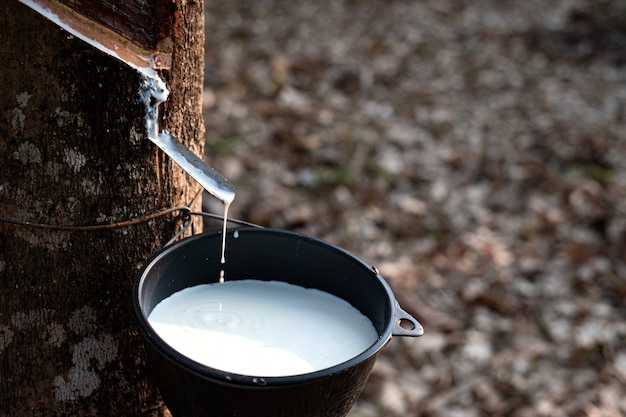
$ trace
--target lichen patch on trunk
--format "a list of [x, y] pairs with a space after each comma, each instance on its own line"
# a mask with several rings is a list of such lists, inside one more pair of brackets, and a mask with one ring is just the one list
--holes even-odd
[[59, 375], [54, 379], [55, 395], [58, 401], [72, 400], [91, 395], [100, 385], [101, 381], [97, 371], [102, 371], [107, 363], [112, 362], [117, 356], [118, 346], [112, 335], [104, 334], [97, 337], [90, 336], [85, 338], [80, 342], [72, 346], [72, 359], [73, 365], [66, 375]]

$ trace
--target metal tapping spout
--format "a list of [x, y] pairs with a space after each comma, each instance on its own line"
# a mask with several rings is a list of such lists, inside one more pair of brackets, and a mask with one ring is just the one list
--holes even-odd
[[169, 93], [163, 81], [155, 74], [147, 74], [143, 73], [140, 93], [146, 109], [145, 121], [148, 138], [154, 143], [205, 189], [224, 204], [228, 205], [233, 201], [235, 194], [235, 188], [222, 176], [175, 138], [166, 130], [159, 132], [158, 123], [158, 106], [167, 99]]

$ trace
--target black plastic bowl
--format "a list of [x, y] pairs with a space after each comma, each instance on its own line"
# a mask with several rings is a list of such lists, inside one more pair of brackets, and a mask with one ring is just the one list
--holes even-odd
[[378, 340], [360, 354], [345, 362], [323, 370], [294, 376], [268, 377], [252, 376], [230, 373], [205, 366], [182, 355], [163, 341], [148, 323], [147, 318], [155, 306], [163, 299], [184, 288], [218, 281], [220, 268], [221, 233], [202, 234], [187, 238], [162, 250], [143, 266], [136, 276], [133, 288], [133, 304], [140, 328], [147, 341], [148, 361], [163, 399], [174, 417], [342, 417], [346, 415], [363, 389], [379, 352], [393, 336], [420, 336], [423, 332], [421, 324], [399, 307], [390, 288], [376, 270], [343, 249], [323, 241], [292, 232], [259, 228], [231, 229], [227, 235], [225, 276], [227, 280], [248, 279], [281, 281], [327, 292], [346, 300], [371, 320], [379, 335]]

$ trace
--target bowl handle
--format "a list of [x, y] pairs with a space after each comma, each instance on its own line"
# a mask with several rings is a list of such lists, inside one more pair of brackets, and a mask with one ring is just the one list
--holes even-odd
[[392, 331], [392, 336], [404, 336], [415, 337], [423, 335], [424, 331], [420, 323], [408, 313], [402, 309], [396, 301], [395, 304], [395, 315], [394, 320], [395, 320]]

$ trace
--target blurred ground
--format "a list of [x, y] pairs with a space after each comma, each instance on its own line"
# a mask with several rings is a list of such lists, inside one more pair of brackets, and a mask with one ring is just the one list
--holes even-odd
[[[401, 0], [206, 0], [206, 86], [204, 104], [207, 127], [207, 161], [239, 188], [231, 216], [264, 225], [303, 232], [341, 245], [377, 267], [392, 286], [402, 306], [421, 321], [427, 333], [419, 339], [395, 338], [384, 350], [351, 417], [562, 416], [626, 416], [626, 191], [626, 5], [623, 1]], [[221, 207], [210, 202], [209, 210], [221, 214]]]

